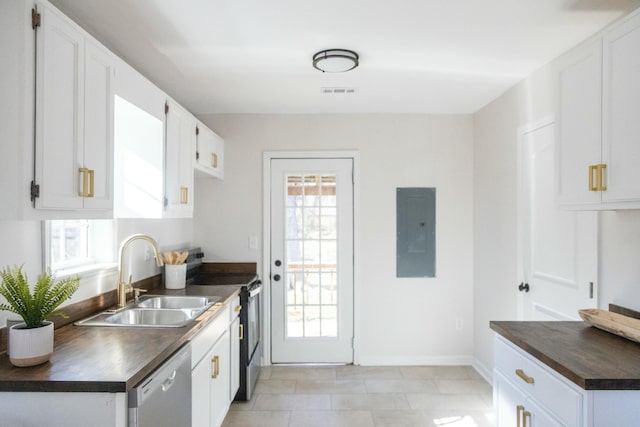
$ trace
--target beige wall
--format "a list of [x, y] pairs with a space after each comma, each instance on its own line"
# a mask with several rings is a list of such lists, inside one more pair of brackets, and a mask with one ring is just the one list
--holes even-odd
[[[361, 362], [365, 364], [466, 363], [471, 362], [473, 323], [472, 290], [472, 120], [470, 116], [454, 116], [374, 114], [370, 115], [223, 115], [201, 116], [202, 120], [225, 139], [225, 181], [197, 180], [195, 197], [194, 242], [202, 245], [208, 260], [255, 261], [262, 264], [262, 251], [248, 249], [249, 236], [262, 238], [263, 152], [274, 150], [358, 150], [360, 157], [360, 237], [357, 262], [362, 272], [359, 284], [362, 298], [356, 300], [359, 316], [356, 320]], [[437, 187], [437, 277], [433, 279], [396, 279], [395, 271], [395, 188], [410, 186]], [[463, 318], [464, 328], [460, 331], [455, 329], [455, 318]]]

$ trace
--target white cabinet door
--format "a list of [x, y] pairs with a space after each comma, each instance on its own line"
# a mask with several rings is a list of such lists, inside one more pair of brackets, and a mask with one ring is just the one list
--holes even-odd
[[195, 170], [198, 177], [212, 177], [224, 179], [224, 140], [203, 124], [198, 122], [196, 141], [196, 159]]
[[83, 198], [79, 197], [79, 169], [83, 167], [83, 121], [79, 119], [83, 110], [84, 74], [82, 68], [84, 61], [84, 43], [83, 34], [47, 3], [38, 3], [38, 9], [41, 15], [41, 26], [37, 32], [36, 109], [36, 182], [40, 187], [40, 197], [36, 199], [36, 207], [41, 208], [79, 209], [83, 207]]
[[85, 43], [84, 89], [84, 167], [90, 171], [90, 183], [91, 197], [84, 198], [84, 208], [110, 210], [113, 205], [113, 177], [114, 83], [115, 66], [113, 57], [106, 49], [87, 39]]
[[41, 15], [41, 27], [37, 33], [36, 104], [36, 182], [40, 187], [40, 196], [36, 200], [36, 207], [44, 209], [75, 210], [86, 209], [108, 211], [113, 207], [113, 82], [115, 71], [115, 59], [110, 52], [89, 37], [76, 25], [49, 4], [44, 2], [37, 5]]
[[601, 80], [602, 48], [601, 41], [598, 40], [575, 50], [562, 58], [559, 64], [558, 77], [558, 94], [556, 106], [556, 140], [556, 177], [558, 202], [562, 205], [600, 203], [600, 192], [589, 191], [589, 166], [601, 163]]
[[210, 401], [211, 425], [216, 427], [221, 425], [229, 408], [229, 382], [230, 378], [229, 363], [230, 338], [227, 330], [213, 347], [209, 359], [211, 368], [210, 381]]
[[189, 218], [193, 216], [193, 186], [194, 174], [193, 161], [195, 149], [195, 137], [196, 119], [187, 111], [174, 102], [170, 100], [167, 103], [165, 128], [165, 204], [165, 217], [179, 218]]
[[230, 366], [230, 385], [229, 402], [233, 401], [239, 388], [240, 366], [240, 342], [243, 337], [243, 331], [240, 330], [240, 319], [236, 316], [230, 326], [230, 360], [229, 358]]
[[640, 54], [640, 15], [637, 15], [604, 35], [603, 106], [603, 162], [606, 166], [606, 191], [601, 192], [604, 203], [614, 203], [640, 201], [640, 140]]
[[212, 371], [209, 353], [192, 369], [192, 398], [191, 402], [192, 406], [192, 427], [211, 427], [210, 416], [211, 418], [210, 405], [211, 398], [210, 395], [210, 376]]

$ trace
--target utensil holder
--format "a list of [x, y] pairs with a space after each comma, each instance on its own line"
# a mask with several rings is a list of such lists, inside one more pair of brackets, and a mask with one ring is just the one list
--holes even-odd
[[165, 264], [165, 289], [181, 289], [185, 288], [186, 276], [186, 269], [187, 265], [183, 264], [173, 265]]

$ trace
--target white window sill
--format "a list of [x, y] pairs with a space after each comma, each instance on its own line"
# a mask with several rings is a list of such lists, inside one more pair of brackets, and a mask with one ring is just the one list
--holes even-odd
[[81, 276], [82, 279], [89, 279], [95, 276], [101, 275], [113, 271], [117, 271], [117, 263], [100, 263], [98, 264], [93, 264], [58, 270], [54, 274], [57, 279], [61, 279], [72, 276]]

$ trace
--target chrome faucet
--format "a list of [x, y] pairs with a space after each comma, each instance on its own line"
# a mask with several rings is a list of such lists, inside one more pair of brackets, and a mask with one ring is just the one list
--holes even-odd
[[160, 255], [157, 242], [150, 236], [143, 234], [134, 234], [125, 239], [121, 245], [119, 251], [119, 263], [118, 267], [119, 269], [117, 289], [117, 294], [118, 308], [123, 308], [126, 304], [126, 293], [132, 291], [133, 289], [131, 282], [131, 276], [129, 276], [129, 282], [125, 284], [123, 276], [124, 268], [124, 257], [126, 249], [133, 241], [140, 240], [144, 240], [151, 244], [158, 267], [162, 267], [164, 264]]

